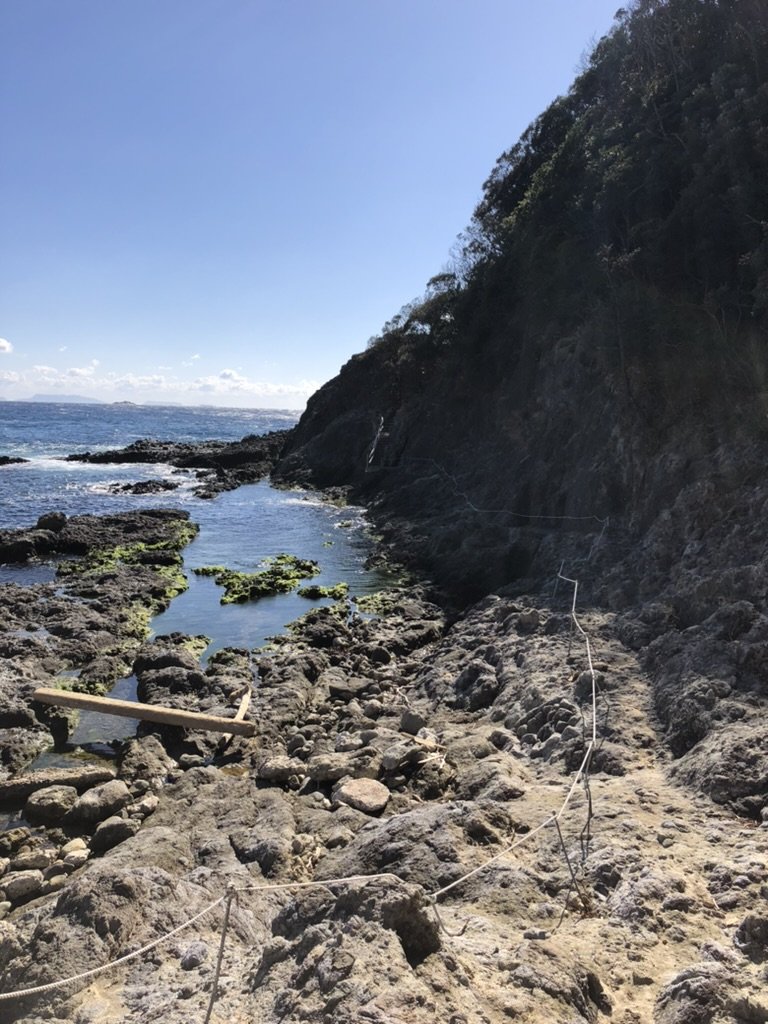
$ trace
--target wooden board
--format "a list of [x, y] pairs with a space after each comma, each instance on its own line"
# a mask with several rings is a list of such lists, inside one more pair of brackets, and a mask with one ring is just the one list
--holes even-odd
[[52, 688], [41, 687], [34, 691], [33, 698], [37, 701], [51, 705], [93, 711], [190, 729], [221, 732], [246, 736], [252, 736], [255, 732], [255, 724], [237, 718], [228, 718], [143, 703], [119, 700]]

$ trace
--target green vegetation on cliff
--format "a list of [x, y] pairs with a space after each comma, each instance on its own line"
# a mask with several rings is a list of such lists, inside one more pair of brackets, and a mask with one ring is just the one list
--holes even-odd
[[432, 279], [423, 298], [407, 305], [371, 344], [389, 346], [398, 360], [457, 346], [481, 351], [503, 315], [510, 329], [541, 340], [591, 327], [613, 354], [623, 373], [634, 356], [665, 358], [669, 351], [709, 344], [726, 348], [732, 370], [747, 378], [762, 340], [768, 301], [768, 20], [761, 0], [639, 0], [618, 12], [613, 30], [598, 43], [567, 95], [558, 98], [498, 160], [483, 189], [483, 197], [446, 270]]

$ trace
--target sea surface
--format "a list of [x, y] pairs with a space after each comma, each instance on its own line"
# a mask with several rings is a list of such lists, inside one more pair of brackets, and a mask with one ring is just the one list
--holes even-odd
[[[195, 498], [193, 473], [155, 465], [97, 465], [63, 462], [68, 453], [119, 448], [144, 437], [173, 441], [234, 440], [292, 426], [298, 417], [293, 411], [151, 406], [0, 402], [0, 455], [27, 458], [29, 463], [0, 467], [0, 529], [32, 526], [43, 513], [59, 510], [69, 515], [107, 513], [153, 507], [185, 508], [201, 531], [183, 554], [189, 589], [151, 622], [154, 636], [177, 631], [210, 637], [206, 658], [221, 646], [262, 647], [271, 636], [284, 632], [286, 625], [313, 606], [330, 601], [310, 601], [295, 594], [280, 595], [241, 605], [220, 605], [222, 591], [210, 577], [195, 576], [190, 569], [206, 565], [223, 565], [243, 571], [256, 571], [264, 558], [284, 552], [317, 561], [322, 572], [311, 581], [322, 584], [349, 583], [350, 595], [360, 596], [378, 590], [387, 580], [381, 572], [365, 570], [364, 563], [373, 546], [361, 508], [336, 508], [310, 492], [275, 489], [266, 481], [229, 491], [211, 500]], [[177, 490], [151, 495], [111, 494], [108, 485], [157, 478], [182, 482]], [[33, 583], [54, 579], [55, 565], [26, 567], [0, 566], [0, 582]], [[119, 683], [114, 696], [130, 697], [132, 679]], [[132, 727], [113, 719], [112, 739]], [[100, 723], [99, 729], [86, 731], [103, 740], [109, 723]]]

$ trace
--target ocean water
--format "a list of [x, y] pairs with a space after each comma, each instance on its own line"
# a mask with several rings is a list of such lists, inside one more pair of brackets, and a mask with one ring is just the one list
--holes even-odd
[[[332, 507], [310, 492], [280, 490], [264, 481], [222, 494], [210, 501], [193, 496], [194, 476], [165, 465], [88, 465], [61, 461], [68, 453], [121, 447], [145, 436], [165, 440], [230, 440], [292, 426], [298, 416], [292, 412], [264, 410], [0, 402], [0, 455], [27, 457], [29, 463], [0, 467], [0, 528], [31, 526], [42, 513], [60, 509], [68, 515], [87, 513], [95, 514], [161, 506], [186, 509], [201, 531], [183, 555], [189, 589], [151, 622], [155, 636], [176, 631], [209, 636], [211, 642], [205, 656], [224, 646], [257, 648], [314, 605], [330, 603], [287, 594], [240, 605], [220, 605], [222, 591], [210, 577], [195, 576], [190, 569], [206, 565], [223, 565], [243, 571], [255, 571], [264, 558], [283, 552], [318, 561], [322, 572], [311, 581], [323, 584], [348, 583], [351, 595], [359, 596], [379, 590], [387, 578], [380, 572], [363, 568], [372, 545], [361, 509]], [[110, 494], [108, 485], [155, 478], [182, 481], [179, 489], [153, 495]], [[53, 579], [54, 565], [27, 567], [0, 566], [0, 582], [32, 583]], [[112, 736], [104, 735], [108, 720], [96, 729], [82, 721], [79, 737], [109, 739], [125, 733], [125, 725], [114, 719]], [[128, 696], [131, 682], [119, 683], [121, 695]]]

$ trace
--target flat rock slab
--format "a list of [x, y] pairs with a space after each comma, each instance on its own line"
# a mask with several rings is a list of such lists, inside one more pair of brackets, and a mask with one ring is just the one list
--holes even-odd
[[18, 806], [24, 803], [32, 793], [49, 786], [70, 786], [81, 792], [114, 779], [115, 771], [110, 768], [96, 765], [70, 768], [52, 768], [31, 772], [0, 783], [0, 807]]
[[345, 780], [334, 791], [334, 801], [338, 803], [344, 803], [367, 814], [374, 815], [380, 814], [386, 806], [390, 798], [390, 791], [386, 786], [373, 779], [359, 778]]

